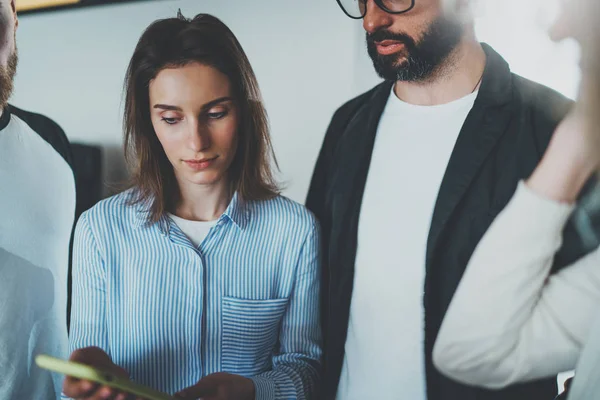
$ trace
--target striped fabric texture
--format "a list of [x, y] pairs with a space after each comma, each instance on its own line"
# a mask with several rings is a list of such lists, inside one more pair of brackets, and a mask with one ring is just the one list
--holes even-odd
[[261, 202], [243, 202], [236, 194], [225, 212], [197, 249], [168, 216], [151, 225], [147, 221], [147, 208], [142, 205], [129, 205], [133, 193], [128, 191], [104, 200], [82, 215], [76, 227], [73, 261], [73, 297], [70, 340], [71, 350], [95, 345], [105, 350], [114, 362], [127, 370], [134, 381], [171, 394], [197, 383], [202, 377], [215, 372], [228, 372], [252, 378], [256, 386], [256, 399], [314, 399], [320, 370], [321, 340], [319, 321], [319, 242], [317, 221], [304, 207], [283, 197]]

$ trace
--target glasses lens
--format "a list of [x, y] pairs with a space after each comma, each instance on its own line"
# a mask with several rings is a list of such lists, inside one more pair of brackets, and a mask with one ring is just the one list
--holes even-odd
[[346, 13], [350, 16], [356, 18], [360, 18], [364, 16], [366, 4], [366, 0], [339, 0], [340, 4]]
[[388, 11], [394, 13], [404, 12], [408, 10], [412, 7], [412, 0], [381, 0], [382, 7]]

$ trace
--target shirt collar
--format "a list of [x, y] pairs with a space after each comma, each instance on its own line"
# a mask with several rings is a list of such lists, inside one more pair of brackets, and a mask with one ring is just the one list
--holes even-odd
[[[246, 227], [249, 219], [249, 206], [247, 202], [242, 199], [238, 192], [235, 192], [227, 208], [220, 218], [219, 220], [228, 219], [237, 227], [242, 230]], [[150, 210], [152, 202], [151, 198], [133, 205], [136, 209], [134, 223], [134, 227], [139, 228], [145, 225], [153, 225], [153, 223], [149, 223]], [[169, 234], [170, 224], [170, 219], [166, 213], [155, 223], [161, 232], [165, 234]]]
[[238, 228], [243, 230], [247, 225], [249, 217], [249, 206], [246, 201], [244, 201], [237, 191], [235, 192], [229, 205], [225, 211], [222, 216], [227, 218], [237, 226]]

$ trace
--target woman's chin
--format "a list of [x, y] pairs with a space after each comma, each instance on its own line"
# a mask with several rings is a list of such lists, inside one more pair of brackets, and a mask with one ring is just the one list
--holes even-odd
[[188, 182], [192, 184], [204, 186], [210, 186], [214, 185], [218, 183], [222, 180], [221, 174], [216, 174], [213, 172], [200, 172], [187, 177]]

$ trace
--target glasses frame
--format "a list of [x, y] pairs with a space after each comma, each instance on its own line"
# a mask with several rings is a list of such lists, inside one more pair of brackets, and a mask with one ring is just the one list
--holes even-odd
[[[409, 8], [405, 10], [401, 11], [392, 11], [387, 8], [383, 5], [383, 0], [374, 0], [374, 3], [382, 10], [387, 13], [395, 15], [403, 14], [408, 12], [412, 10], [415, 6], [416, 0], [411, 0], [411, 4]], [[364, 18], [368, 10], [366, 4], [368, 0], [357, 0], [365, 3], [365, 11], [363, 15], [358, 17], [350, 15], [346, 10], [342, 4], [341, 0], [336, 0], [338, 4], [342, 10], [348, 17], [352, 19], [359, 20]]]

